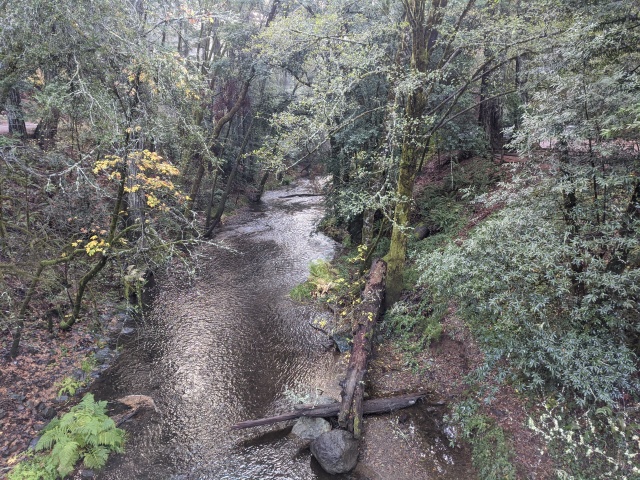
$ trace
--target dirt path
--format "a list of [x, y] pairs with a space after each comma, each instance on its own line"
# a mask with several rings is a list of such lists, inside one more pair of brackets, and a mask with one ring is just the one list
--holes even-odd
[[[8, 123], [6, 119], [0, 119], [0, 135], [9, 135], [9, 128]], [[38, 124], [37, 123], [29, 122], [25, 122], [25, 125], [27, 130], [27, 134], [29, 135], [33, 135]]]

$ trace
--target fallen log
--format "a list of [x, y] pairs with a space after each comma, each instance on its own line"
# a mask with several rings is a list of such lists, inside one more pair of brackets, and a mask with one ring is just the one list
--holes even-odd
[[286, 195], [279, 198], [281, 198], [285, 199], [299, 197], [313, 197], [324, 196], [324, 194], [300, 193], [302, 194], [296, 194]]
[[[276, 416], [253, 420], [244, 421], [231, 426], [232, 430], [242, 429], [278, 423], [303, 417], [317, 417], [328, 418], [338, 416], [341, 408], [341, 403], [337, 402], [336, 403], [325, 405], [303, 405], [294, 411]], [[388, 413], [400, 409], [409, 407], [413, 405], [420, 399], [425, 397], [426, 393], [417, 393], [393, 397], [367, 400], [362, 403], [362, 410], [364, 414]], [[436, 403], [438, 406], [442, 403]]]
[[338, 418], [339, 425], [351, 432], [356, 439], [360, 439], [362, 432], [363, 402], [365, 384], [364, 380], [368, 367], [369, 356], [372, 350], [372, 339], [375, 325], [382, 312], [385, 289], [386, 263], [380, 259], [375, 259], [372, 265], [362, 297], [362, 302], [356, 314], [356, 326], [353, 338], [353, 345], [345, 378], [341, 384], [343, 388], [341, 393], [342, 402]]

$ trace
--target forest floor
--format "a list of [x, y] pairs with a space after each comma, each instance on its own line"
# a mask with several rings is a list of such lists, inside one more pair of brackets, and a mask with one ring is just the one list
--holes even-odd
[[[376, 346], [370, 369], [368, 382], [376, 392], [376, 396], [384, 396], [395, 392], [428, 391], [432, 398], [443, 401], [449, 413], [452, 406], [473, 396], [473, 386], [466, 380], [471, 373], [482, 365], [483, 356], [471, 333], [457, 314], [455, 305], [450, 305], [449, 309], [441, 323], [442, 331], [440, 337], [421, 352], [406, 352], [392, 336]], [[554, 465], [543, 440], [527, 427], [527, 421], [532, 412], [526, 398], [503, 382], [487, 380], [495, 391], [491, 403], [482, 405], [480, 413], [504, 431], [512, 452], [511, 461], [517, 470], [517, 478], [538, 479], [554, 478]], [[447, 160], [430, 162], [416, 180], [415, 198], [420, 196], [425, 187], [432, 187], [451, 180], [451, 162]], [[457, 242], [464, 240], [472, 229], [501, 207], [488, 208], [482, 204], [471, 205], [464, 224], [450, 235], [450, 239]], [[526, 161], [514, 155], [495, 156], [495, 171], [502, 180], [512, 176], [512, 167]], [[470, 172], [483, 168], [481, 159], [475, 157], [457, 162], [455, 168]], [[410, 304], [419, 304], [422, 300], [422, 294], [418, 289], [405, 293], [403, 300]], [[408, 471], [415, 471], [421, 461], [419, 457], [407, 456]]]
[[[443, 331], [440, 338], [419, 354], [411, 353], [411, 365], [407, 365], [407, 354], [390, 339], [377, 346], [370, 367], [368, 383], [374, 387], [377, 396], [386, 396], [396, 392], [429, 391], [429, 399], [443, 402], [448, 413], [453, 405], [466, 399], [471, 389], [465, 378], [482, 364], [482, 354], [468, 330], [456, 315], [455, 308], [451, 307], [442, 323]], [[554, 466], [544, 443], [527, 425], [527, 420], [531, 412], [527, 411], [526, 400], [517, 394], [510, 386], [494, 382], [496, 392], [491, 403], [484, 406], [482, 413], [492, 419], [506, 434], [513, 451], [512, 461], [517, 471], [517, 479], [542, 479], [553, 478]], [[404, 463], [409, 472], [417, 470], [423, 461], [419, 457], [409, 454]], [[452, 439], [457, 445], [464, 444], [464, 439]], [[383, 444], [384, 438], [369, 440]]]
[[102, 302], [94, 305], [90, 321], [79, 322], [69, 333], [55, 329], [53, 334], [48, 331], [45, 316], [48, 304], [44, 302], [34, 302], [32, 306], [34, 315], [29, 321], [40, 325], [40, 329], [29, 325], [24, 329], [19, 356], [13, 360], [8, 355], [12, 339], [11, 329], [5, 324], [0, 330], [0, 479], [16, 463], [21, 453], [34, 444], [40, 430], [58, 413], [64, 413], [77, 402], [81, 393], [87, 390], [89, 385], [116, 355], [115, 342], [123, 330], [123, 324], [130, 317], [123, 311], [123, 307], [112, 300], [113, 295], [104, 295]]

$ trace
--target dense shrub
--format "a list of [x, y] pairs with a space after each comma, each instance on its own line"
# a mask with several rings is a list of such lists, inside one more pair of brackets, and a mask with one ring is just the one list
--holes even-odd
[[[613, 215], [596, 230], [583, 227], [580, 235], [571, 230], [562, 214], [553, 182], [544, 182], [521, 193], [518, 199], [477, 229], [472, 236], [460, 246], [452, 244], [435, 253], [422, 255], [418, 260], [424, 271], [420, 281], [430, 287], [436, 305], [455, 300], [464, 316], [483, 345], [489, 367], [504, 359], [524, 388], [549, 389], [565, 393], [571, 392], [581, 405], [595, 400], [611, 404], [628, 392], [637, 392], [636, 366], [637, 356], [632, 344], [637, 335], [639, 268], [627, 268], [613, 272], [607, 259], [620, 241], [616, 227], [621, 221]], [[638, 247], [638, 236], [625, 240], [625, 248], [631, 250]]]

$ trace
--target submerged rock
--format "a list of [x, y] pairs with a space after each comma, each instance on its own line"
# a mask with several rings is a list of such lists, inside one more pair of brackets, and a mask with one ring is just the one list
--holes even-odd
[[346, 473], [352, 470], [357, 464], [358, 452], [358, 442], [351, 433], [344, 430], [333, 430], [319, 436], [311, 445], [311, 452], [326, 472], [332, 474]]

